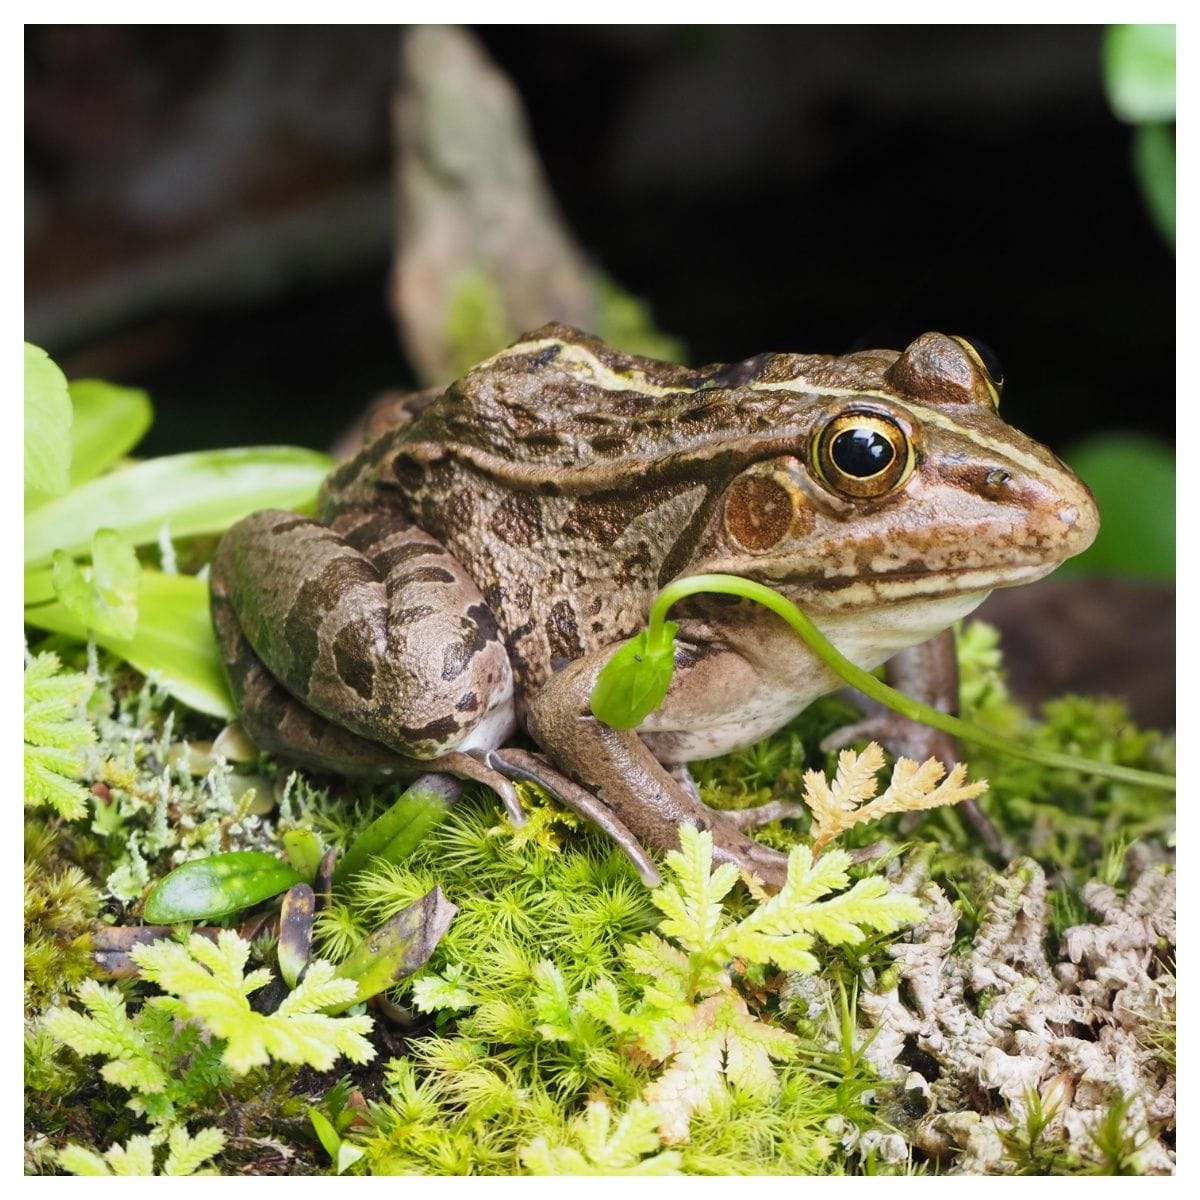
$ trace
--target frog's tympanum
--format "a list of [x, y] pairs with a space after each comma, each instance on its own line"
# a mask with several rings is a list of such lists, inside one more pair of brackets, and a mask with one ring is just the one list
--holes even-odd
[[[708, 572], [734, 573], [775, 587], [805, 610], [846, 656], [867, 669], [945, 630], [996, 588], [1036, 580], [1092, 542], [1099, 519], [1087, 487], [1050, 451], [1010, 427], [998, 413], [1001, 380], [990, 354], [965, 339], [928, 332], [903, 351], [865, 351], [842, 356], [764, 354], [737, 364], [690, 368], [623, 354], [574, 329], [548, 324], [475, 368], [439, 395], [424, 393], [323, 485], [315, 521], [277, 510], [252, 515], [225, 534], [211, 574], [215, 621], [231, 684], [248, 732], [263, 747], [312, 768], [340, 772], [439, 772], [486, 781], [513, 806], [512, 779], [532, 779], [615, 834], [653, 880], [653, 866], [636, 846], [673, 847], [684, 821], [711, 830], [717, 854], [776, 885], [784, 878], [785, 858], [751, 839], [741, 823], [702, 805], [685, 764], [746, 746], [776, 730], [838, 682], [778, 616], [752, 603], [728, 597], [694, 597], [672, 611], [680, 626], [674, 679], [663, 704], [635, 730], [616, 731], [592, 717], [588, 702], [597, 673], [618, 644], [642, 628], [653, 594], [674, 578]], [[523, 730], [541, 753], [503, 748]]]

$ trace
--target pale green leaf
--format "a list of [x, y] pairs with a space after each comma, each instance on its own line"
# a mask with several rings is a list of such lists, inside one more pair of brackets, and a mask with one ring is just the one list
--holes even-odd
[[73, 1143], [67, 1143], [57, 1154], [58, 1163], [65, 1171], [77, 1176], [111, 1176], [112, 1172], [105, 1160], [93, 1152]]
[[[146, 569], [140, 575], [138, 631], [131, 640], [96, 633], [95, 641], [146, 675], [154, 677], [165, 690], [186, 705], [204, 713], [230, 721], [236, 714], [229, 693], [211, 624], [207, 581], [192, 576], [168, 575]], [[86, 640], [88, 629], [59, 603], [26, 607], [24, 617], [26, 624]], [[42, 586], [34, 575], [34, 588]]]
[[68, 385], [74, 414], [71, 430], [70, 482], [74, 487], [100, 474], [115, 463], [136, 445], [152, 423], [153, 411], [145, 391], [96, 380], [75, 380]]
[[137, 605], [140, 568], [133, 547], [114, 530], [101, 528], [93, 537], [91, 566], [82, 568], [61, 551], [54, 551], [52, 577], [55, 593], [68, 612], [91, 631], [123, 640], [131, 639], [136, 632], [138, 610]]
[[43, 349], [24, 343], [24, 482], [26, 488], [50, 496], [63, 495], [69, 486], [72, 410], [65, 377]]
[[169, 1131], [169, 1153], [161, 1172], [165, 1176], [189, 1176], [195, 1174], [198, 1168], [221, 1151], [225, 1145], [225, 1135], [216, 1127], [206, 1127], [199, 1130], [193, 1138], [184, 1126], [176, 1126]]
[[1176, 27], [1171, 24], [1127, 24], [1111, 26], [1106, 32], [1104, 42], [1105, 80], [1111, 106], [1120, 119], [1133, 123], [1174, 121], [1176, 112]]
[[311, 503], [333, 460], [318, 452], [292, 447], [259, 447], [195, 452], [153, 459], [95, 478], [29, 513], [25, 527], [25, 564], [34, 565], [49, 560], [56, 548], [76, 557], [88, 551], [93, 531], [100, 527], [115, 528], [136, 546], [156, 541], [165, 526], [173, 538], [220, 532], [248, 514], [264, 508], [296, 508]]

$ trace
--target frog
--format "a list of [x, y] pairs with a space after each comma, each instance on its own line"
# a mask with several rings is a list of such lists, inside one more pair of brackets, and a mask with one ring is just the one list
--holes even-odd
[[487, 784], [518, 823], [525, 816], [515, 784], [530, 780], [604, 829], [625, 850], [648, 885], [660, 878], [652, 852], [675, 850], [685, 823], [710, 833], [715, 856], [776, 889], [786, 880], [787, 857], [751, 836], [774, 809], [736, 815], [704, 805], [687, 764], [747, 747], [778, 730], [841, 682], [774, 613], [736, 596], [696, 595], [676, 606], [675, 674], [662, 704], [633, 729], [616, 730], [594, 717], [589, 702], [598, 673], [619, 645], [642, 629], [653, 596], [669, 581], [709, 572], [738, 575], [774, 588], [799, 605], [848, 659], [869, 671], [936, 643], [994, 589], [1033, 582], [1092, 543], [1100, 518], [1088, 487], [1059, 458], [999, 415], [1004, 378], [991, 351], [970, 338], [928, 331], [898, 350], [862, 350], [840, 355], [764, 353], [733, 363], [693, 367], [626, 354], [577, 329], [553, 322], [525, 335], [444, 388], [427, 389], [375, 419], [363, 449], [329, 473], [311, 516], [275, 510], [251, 514], [223, 534], [211, 569], [212, 620], [245, 732], [264, 750], [316, 771], [405, 779], [429, 774]]

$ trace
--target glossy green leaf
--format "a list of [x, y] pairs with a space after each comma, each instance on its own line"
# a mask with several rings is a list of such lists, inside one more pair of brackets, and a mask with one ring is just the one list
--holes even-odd
[[669, 688], [674, 670], [674, 641], [678, 627], [676, 623], [668, 621], [663, 623], [663, 636], [651, 645], [649, 630], [645, 630], [623, 644], [599, 673], [591, 698], [591, 709], [596, 718], [615, 729], [634, 728], [662, 703]]
[[1111, 25], [1105, 33], [1103, 53], [1106, 85], [1111, 106], [1118, 117], [1130, 123], [1174, 121], [1176, 109], [1176, 30], [1174, 25], [1130, 25]]
[[56, 551], [53, 559], [52, 580], [55, 593], [66, 609], [86, 627], [92, 631], [119, 639], [131, 639], [136, 632], [138, 612], [137, 608], [140, 567], [132, 546], [111, 529], [101, 529], [95, 534], [92, 547], [92, 565], [83, 569], [62, 551]]
[[387, 989], [424, 965], [444, 934], [457, 910], [445, 897], [437, 887], [398, 913], [363, 941], [337, 968], [336, 977], [353, 979], [359, 987], [355, 999], [339, 1009], [364, 1000]]
[[332, 466], [332, 460], [317, 452], [291, 447], [262, 447], [207, 451], [151, 459], [92, 480], [29, 513], [25, 524], [25, 561], [28, 566], [47, 560], [57, 548], [75, 557], [88, 551], [93, 531], [99, 527], [115, 528], [137, 546], [155, 541], [165, 526], [173, 538], [222, 531], [249, 513], [265, 508], [295, 508], [312, 502], [319, 485]]
[[146, 901], [144, 915], [147, 923], [166, 924], [210, 919], [250, 907], [282, 892], [302, 881], [296, 871], [273, 855], [259, 852], [237, 851], [186, 862], [162, 879]]
[[152, 423], [153, 409], [145, 391], [96, 380], [77, 380], [68, 384], [74, 415], [71, 431], [70, 485], [76, 486], [102, 473], [130, 451], [142, 438]]
[[[191, 576], [172, 576], [144, 568], [140, 575], [138, 630], [132, 639], [123, 639], [94, 631], [95, 641], [145, 674], [154, 676], [165, 690], [190, 708], [231, 721], [236, 715], [228, 690], [211, 624], [207, 581]], [[24, 618], [27, 625], [87, 640], [88, 628], [58, 602], [26, 606]], [[51, 570], [26, 573], [26, 596], [44, 594]]]
[[24, 350], [24, 488], [46, 495], [56, 496], [66, 492], [69, 485], [72, 411], [66, 380], [62, 372], [42, 349], [25, 342]]
[[421, 777], [403, 792], [393, 805], [361, 832], [338, 864], [334, 874], [334, 885], [340, 885], [378, 858], [390, 863], [398, 863], [409, 854], [430, 830], [440, 824], [461, 792], [461, 784], [445, 775], [430, 774]]

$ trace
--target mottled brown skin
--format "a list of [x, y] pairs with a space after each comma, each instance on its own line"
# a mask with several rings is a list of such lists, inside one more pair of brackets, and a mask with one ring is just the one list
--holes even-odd
[[[579, 332], [554, 324], [528, 335], [383, 433], [328, 477], [314, 523], [283, 513], [256, 514], [226, 534], [213, 569], [214, 615], [233, 686], [252, 737], [311, 766], [418, 769], [471, 758], [473, 776], [530, 773], [492, 752], [519, 726], [544, 750], [543, 780], [560, 794], [582, 784], [611, 816], [613, 833], [670, 848], [683, 821], [711, 828], [718, 854], [778, 884], [784, 860], [699, 803], [679, 765], [758, 740], [838, 683], [777, 617], [745, 601], [701, 596], [681, 605], [676, 677], [664, 703], [637, 731], [613, 731], [589, 715], [591, 684], [615, 645], [641, 628], [654, 593], [674, 577], [712, 571], [739, 574], [777, 587], [809, 612], [852, 659], [869, 668], [947, 628], [993, 588], [1039, 577], [1092, 541], [1098, 519], [1088, 490], [1050, 452], [1008, 426], [997, 414], [998, 390], [969, 345], [940, 334], [924, 334], [904, 352], [871, 351], [840, 357], [768, 354], [738, 364], [695, 369], [624, 355]], [[890, 470], [864, 479], [843, 472], [829, 446], [842, 427], [881, 429], [893, 446]]]

